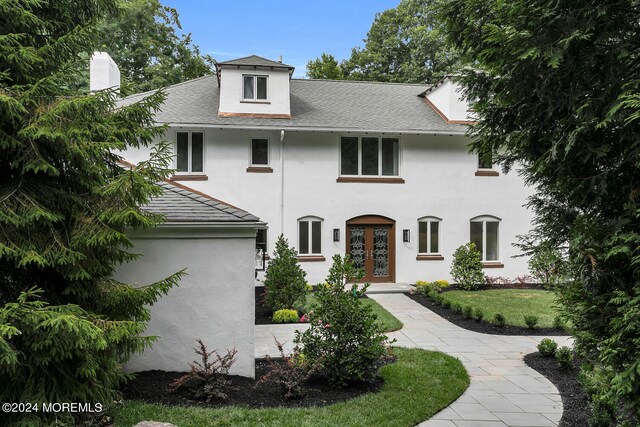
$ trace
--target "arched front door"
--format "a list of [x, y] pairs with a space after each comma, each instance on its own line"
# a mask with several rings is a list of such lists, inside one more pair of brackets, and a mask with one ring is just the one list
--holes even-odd
[[364, 269], [365, 273], [364, 281], [373, 282], [395, 282], [395, 221], [386, 217], [375, 215], [366, 215], [353, 218], [346, 222], [347, 237], [346, 242], [346, 253], [350, 255], [352, 260], [357, 268]]

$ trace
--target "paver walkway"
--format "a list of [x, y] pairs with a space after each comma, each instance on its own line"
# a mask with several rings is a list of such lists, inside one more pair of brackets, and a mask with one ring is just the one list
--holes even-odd
[[[403, 328], [388, 335], [398, 341], [394, 345], [442, 351], [460, 359], [469, 373], [471, 380], [469, 388], [453, 403], [430, 419], [420, 424], [420, 427], [474, 427], [523, 426], [532, 427], [557, 426], [562, 415], [562, 403], [557, 389], [544, 377], [525, 365], [521, 357], [536, 350], [536, 346], [544, 336], [504, 336], [483, 334], [466, 330], [453, 324], [402, 294], [369, 294], [370, 298], [374, 299], [405, 324]], [[277, 355], [277, 350], [273, 342], [272, 332], [281, 342], [286, 340], [285, 350], [290, 351], [293, 331], [303, 325], [257, 325], [256, 330], [256, 356]], [[551, 337], [561, 345], [571, 345], [570, 337]]]

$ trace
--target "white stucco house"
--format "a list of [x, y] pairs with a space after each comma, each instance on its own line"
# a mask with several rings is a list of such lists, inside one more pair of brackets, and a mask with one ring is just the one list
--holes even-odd
[[[282, 233], [296, 248], [310, 284], [324, 281], [333, 255], [348, 253], [366, 272], [366, 279], [373, 282], [414, 282], [418, 280], [448, 279], [453, 250], [471, 240], [481, 249], [486, 274], [513, 278], [527, 273], [527, 258], [514, 258], [516, 236], [529, 231], [532, 215], [523, 205], [532, 191], [516, 173], [504, 174], [494, 168], [489, 157], [468, 154], [467, 125], [473, 120], [453, 78], [446, 78], [434, 85], [292, 79], [293, 66], [255, 56], [217, 63], [217, 74], [166, 87], [167, 98], [155, 121], [170, 126], [165, 138], [175, 146], [175, 174], [171, 181], [186, 183], [192, 188], [248, 210], [268, 225], [258, 233], [255, 248], [271, 254], [277, 237]], [[141, 149], [122, 153], [130, 163], [148, 158], [149, 150]], [[143, 93], [122, 99], [123, 103], [138, 101], [148, 94]]]

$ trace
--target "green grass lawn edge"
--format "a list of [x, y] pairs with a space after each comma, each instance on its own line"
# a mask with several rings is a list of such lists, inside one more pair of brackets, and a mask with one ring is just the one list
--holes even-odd
[[505, 317], [507, 325], [525, 327], [524, 315], [536, 315], [539, 320], [536, 328], [553, 328], [554, 319], [559, 313], [555, 307], [556, 303], [555, 294], [551, 291], [539, 289], [491, 289], [487, 290], [468, 291], [458, 290], [446, 291], [441, 294], [444, 298], [452, 303], [460, 303], [463, 307], [467, 305], [484, 310], [484, 321], [492, 322], [496, 313], [502, 313]]
[[253, 409], [237, 406], [210, 408], [167, 406], [136, 401], [126, 401], [109, 409], [116, 426], [131, 426], [141, 421], [150, 420], [172, 423], [181, 427], [222, 426], [363, 426], [385, 425], [390, 426], [413, 426], [431, 417], [457, 399], [469, 387], [469, 376], [459, 360], [444, 353], [417, 349], [394, 348], [398, 361], [381, 368], [380, 373], [385, 382], [380, 392], [364, 394], [351, 400], [319, 408], [275, 408]]

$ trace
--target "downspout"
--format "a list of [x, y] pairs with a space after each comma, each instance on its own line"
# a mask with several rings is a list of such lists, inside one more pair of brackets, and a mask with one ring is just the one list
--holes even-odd
[[280, 199], [280, 234], [284, 234], [284, 141], [285, 131], [281, 129], [280, 134], [280, 164], [281, 162], [280, 168], [281, 172]]

